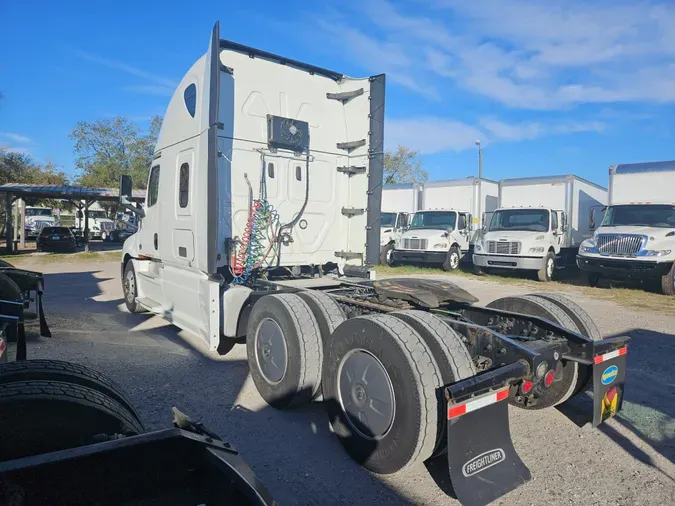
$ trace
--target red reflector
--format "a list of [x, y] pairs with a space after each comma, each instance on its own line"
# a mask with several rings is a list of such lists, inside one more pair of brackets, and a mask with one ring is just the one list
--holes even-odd
[[551, 386], [554, 380], [555, 375], [555, 371], [551, 368], [546, 374], [544, 378], [544, 383], [547, 388]]
[[452, 407], [448, 410], [448, 419], [449, 419], [466, 414], [466, 404], [456, 406]]
[[508, 396], [509, 392], [508, 388], [497, 392], [496, 397], [496, 401], [500, 401], [505, 400]]
[[526, 380], [522, 382], [521, 389], [522, 393], [527, 394], [532, 390], [533, 386], [533, 382]]

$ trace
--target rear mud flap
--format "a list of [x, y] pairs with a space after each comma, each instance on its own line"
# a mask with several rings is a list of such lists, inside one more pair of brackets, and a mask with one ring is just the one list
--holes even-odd
[[623, 400], [627, 358], [627, 345], [609, 353], [594, 356], [593, 375], [593, 416], [592, 425], [595, 427], [617, 414], [621, 409]]
[[474, 398], [459, 404], [449, 403], [447, 428], [449, 473], [453, 488], [460, 503], [466, 506], [483, 506], [530, 480], [531, 474], [516, 452], [511, 439], [509, 426], [507, 397], [508, 387], [497, 392]]

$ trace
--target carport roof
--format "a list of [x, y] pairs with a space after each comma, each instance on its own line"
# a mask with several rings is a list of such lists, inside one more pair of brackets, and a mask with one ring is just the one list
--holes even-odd
[[[48, 185], [39, 185], [27, 184], [9, 183], [0, 186], [0, 193], [12, 193], [17, 197], [48, 198], [74, 200], [86, 200], [109, 201], [119, 200], [119, 190], [107, 188], [94, 188], [78, 186]], [[133, 190], [133, 195], [132, 199], [137, 202], [141, 202], [145, 201], [146, 190]]]

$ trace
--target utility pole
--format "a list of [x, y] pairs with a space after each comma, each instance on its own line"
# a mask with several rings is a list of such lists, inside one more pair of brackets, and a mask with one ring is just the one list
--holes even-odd
[[476, 139], [475, 143], [478, 148], [478, 165], [479, 163], [478, 172], [478, 207], [477, 205], [478, 212], [478, 216], [477, 216], [479, 228], [482, 228], [482, 165], [482, 154], [481, 141]]

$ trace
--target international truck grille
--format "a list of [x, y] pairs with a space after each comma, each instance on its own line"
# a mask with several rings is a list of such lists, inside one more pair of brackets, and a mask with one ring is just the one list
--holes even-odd
[[597, 237], [597, 246], [600, 254], [622, 256], [636, 256], [646, 242], [647, 237], [642, 235], [616, 234], [599, 234]]
[[100, 225], [101, 230], [111, 231], [114, 227], [114, 223], [108, 222], [101, 222]]
[[488, 253], [509, 255], [507, 254], [516, 255], [520, 254], [521, 248], [521, 242], [495, 241], [487, 241], [487, 247]]
[[403, 242], [404, 249], [417, 250], [423, 250], [427, 249], [428, 239], [414, 239], [416, 238], [411, 239], [405, 238]]

